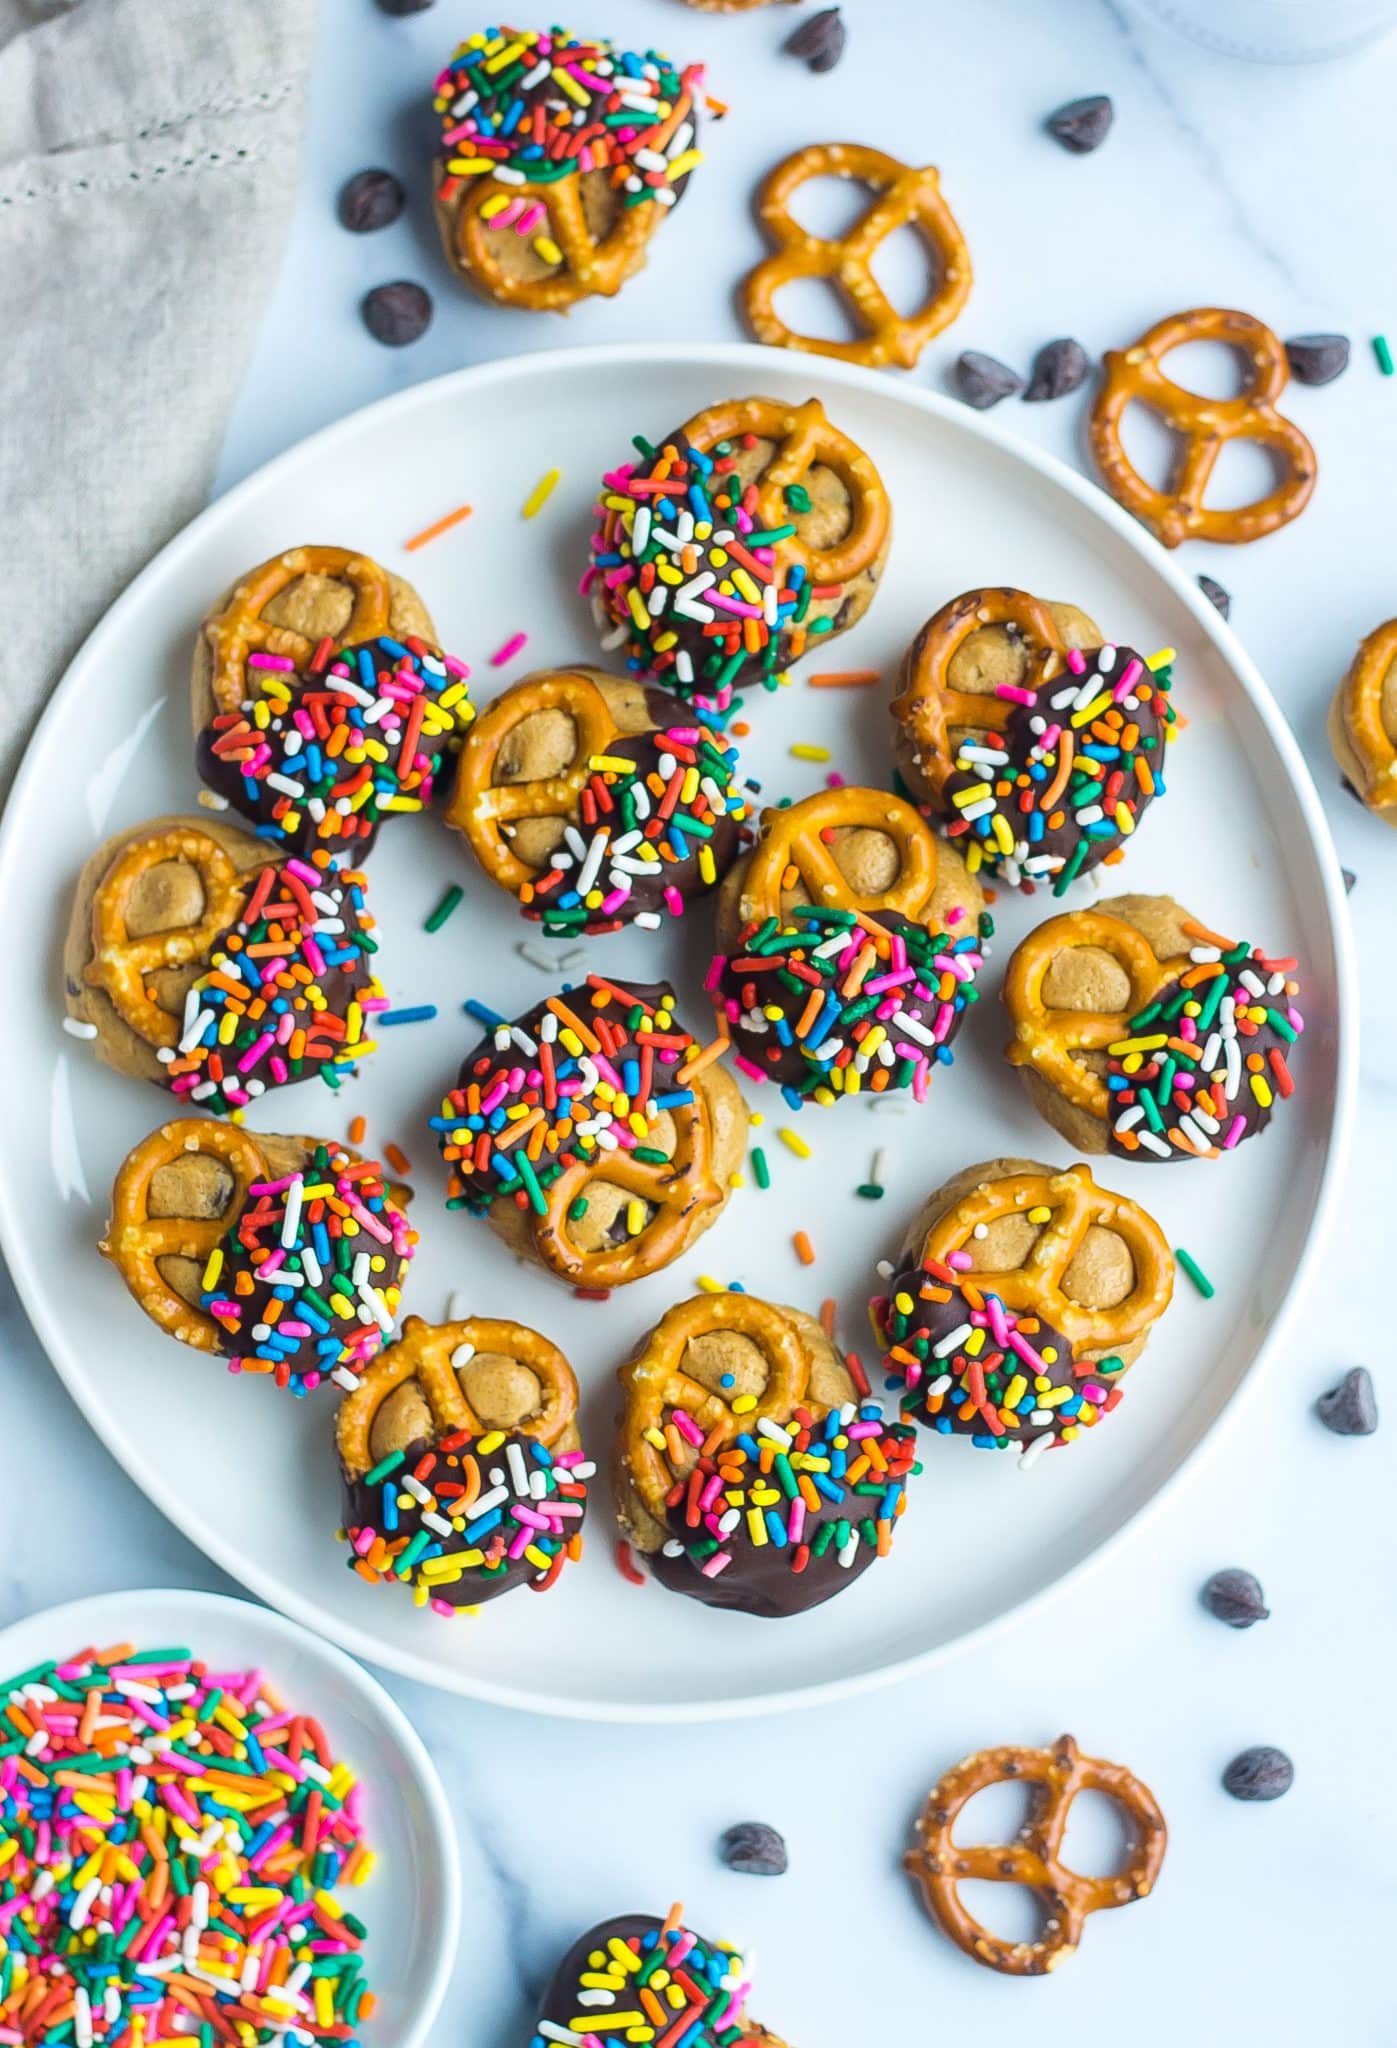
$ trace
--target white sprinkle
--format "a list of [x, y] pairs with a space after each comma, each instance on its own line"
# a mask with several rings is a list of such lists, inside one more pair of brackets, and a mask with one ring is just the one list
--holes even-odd
[[[62, 1021], [62, 1028], [68, 1033], [76, 1038], [86, 1040], [95, 1039], [98, 1035], [97, 1025], [67, 1015]], [[165, 1052], [169, 1053], [169, 1048], [162, 1048]]]

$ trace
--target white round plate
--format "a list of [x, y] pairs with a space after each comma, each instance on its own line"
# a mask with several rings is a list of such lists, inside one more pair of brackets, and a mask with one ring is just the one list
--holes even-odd
[[423, 2048], [453, 1971], [460, 1919], [460, 1883], [453, 1827], [437, 1770], [411, 1725], [377, 1680], [320, 1637], [254, 1603], [197, 1591], [148, 1589], [94, 1595], [33, 1614], [0, 1631], [0, 1700], [8, 1678], [42, 1661], [65, 1658], [81, 1650], [128, 1642], [145, 1647], [179, 1645], [217, 1669], [260, 1670], [282, 1702], [319, 1720], [334, 1755], [351, 1769], [364, 1788], [364, 1839], [378, 1858], [363, 1886], [343, 1888], [339, 1896], [369, 1928], [364, 1947], [365, 1978], [378, 1999], [371, 2034], [400, 2048]]
[[[699, 1717], [776, 1708], [865, 1686], [943, 1653], [1079, 1567], [1163, 1491], [1257, 1370], [1306, 1278], [1341, 1162], [1355, 1062], [1353, 976], [1341, 879], [1315, 794], [1284, 721], [1235, 639], [1154, 542], [1092, 486], [963, 409], [891, 377], [746, 346], [590, 349], [475, 368], [411, 390], [316, 436], [221, 499], [166, 548], [115, 605], [72, 665], [31, 746], [0, 840], [0, 952], [12, 972], [7, 1058], [0, 1067], [0, 1223], [18, 1283], [45, 1347], [98, 1433], [150, 1497], [218, 1562], [271, 1603], [378, 1663], [466, 1694], [562, 1714], [621, 1719]], [[595, 657], [595, 632], [578, 592], [595, 484], [639, 433], [659, 438], [709, 402], [754, 390], [800, 401], [813, 391], [881, 466], [896, 510], [890, 571], [868, 617], [816, 666], [893, 670], [931, 611], [963, 588], [1005, 583], [1080, 603], [1118, 640], [1178, 648], [1176, 702], [1188, 725], [1171, 756], [1169, 796], [1149, 818], [1110, 885], [1172, 893], [1220, 929], [1303, 959], [1308, 1028], [1295, 1064], [1301, 1087], [1262, 1141], [1181, 1173], [1102, 1161], [1102, 1179], [1146, 1203], [1217, 1284], [1206, 1304], [1185, 1280], [1109, 1423], [1020, 1476], [1011, 1462], [933, 1438], [892, 1558], [816, 1613], [780, 1625], [719, 1613], [617, 1574], [605, 1483], [597, 1487], [585, 1558], [544, 1601], [523, 1593], [449, 1622], [343, 1568], [328, 1391], [302, 1404], [175, 1345], [144, 1319], [94, 1249], [119, 1160], [171, 1107], [156, 1090], [112, 1074], [61, 1029], [60, 944], [77, 871], [103, 833], [196, 803], [186, 679], [193, 633], [209, 600], [256, 561], [304, 540], [348, 544], [412, 575], [483, 700], [530, 667]], [[257, 1125], [337, 1136], [362, 1112], [372, 1150], [395, 1140], [412, 1160], [422, 1241], [406, 1304], [432, 1320], [461, 1289], [477, 1312], [521, 1317], [563, 1344], [584, 1385], [584, 1440], [605, 1469], [616, 1407], [614, 1371], [638, 1336], [705, 1274], [811, 1308], [836, 1297], [845, 1341], [865, 1349], [872, 1274], [928, 1190], [965, 1165], [1009, 1152], [1065, 1164], [1065, 1145], [1036, 1117], [1003, 1061], [999, 977], [1012, 944], [1058, 904], [1000, 896], [998, 941], [980, 1006], [926, 1105], [857, 1103], [791, 1117], [772, 1088], [758, 1091], [772, 1188], [745, 1187], [689, 1257], [596, 1305], [511, 1260], [485, 1225], [442, 1209], [443, 1171], [424, 1124], [478, 1033], [460, 1005], [472, 996], [514, 1015], [547, 993], [550, 978], [516, 950], [543, 943], [437, 819], [386, 830], [371, 861], [383, 975], [394, 1003], [438, 1005], [436, 1021], [384, 1031], [382, 1051], [337, 1095], [313, 1081], [258, 1104]], [[788, 692], [754, 699], [743, 761], [767, 800], [810, 793], [829, 771], [790, 756], [792, 742], [826, 742], [846, 780], [885, 781], [889, 765], [886, 690], [811, 690], [798, 673]], [[701, 908], [665, 936], [628, 931], [591, 943], [587, 961], [610, 974], [674, 977], [699, 1030], [710, 921]], [[465, 501], [474, 515], [413, 555], [403, 541]], [[466, 900], [435, 937], [422, 924], [452, 880]], [[886, 1154], [882, 1202], [856, 1198], [877, 1147]], [[545, 471], [564, 478], [534, 521], [520, 510]], [[814, 1155], [801, 1161], [776, 1136], [795, 1120]], [[489, 656], [522, 630], [528, 647], [499, 670]], [[790, 1241], [803, 1228], [818, 1259], [802, 1267]]]

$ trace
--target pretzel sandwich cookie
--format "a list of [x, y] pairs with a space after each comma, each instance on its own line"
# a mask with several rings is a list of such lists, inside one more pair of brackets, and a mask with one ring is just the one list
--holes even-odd
[[381, 1166], [329, 1141], [258, 1133], [200, 1117], [162, 1124], [128, 1154], [115, 1179], [108, 1229], [99, 1246], [144, 1312], [168, 1334], [195, 1349], [225, 1356], [232, 1371], [271, 1377], [279, 1387], [304, 1396], [326, 1381], [351, 1390], [391, 1333], [417, 1236], [404, 1215], [409, 1192], [387, 1184]]
[[418, 1605], [444, 1616], [482, 1604], [524, 1583], [543, 1591], [580, 1555], [587, 1483], [596, 1468], [583, 1459], [576, 1423], [578, 1388], [572, 1368], [558, 1347], [534, 1330], [508, 1320], [469, 1318], [434, 1326], [409, 1316], [397, 1340], [377, 1357], [340, 1406], [336, 1427], [350, 1568], [371, 1583], [406, 1583]]
[[[962, 232], [941, 191], [937, 169], [911, 167], [875, 147], [832, 142], [798, 149], [769, 172], [757, 195], [756, 214], [774, 249], [742, 283], [741, 300], [748, 324], [757, 341], [875, 367], [914, 367], [927, 345], [959, 316], [968, 300], [973, 280], [970, 254]], [[801, 333], [789, 327], [775, 306], [778, 293], [793, 281], [827, 279], [845, 304], [860, 334], [853, 340], [830, 340]], [[866, 212], [846, 234], [836, 237], [815, 236], [792, 213], [792, 200], [809, 181], [830, 176], [857, 182], [874, 193]], [[914, 231], [931, 261], [933, 281], [924, 304], [911, 314], [899, 313], [880, 283], [872, 264], [884, 242], [905, 228]]]
[[678, 69], [659, 53], [623, 51], [600, 37], [580, 37], [561, 29], [498, 28], [476, 31], [461, 44], [436, 80], [433, 104], [441, 127], [435, 167], [435, 209], [446, 258], [459, 277], [486, 298], [506, 306], [564, 313], [587, 296], [613, 296], [645, 263], [649, 242], [683, 194], [689, 177], [704, 158], [696, 143], [702, 66]]
[[727, 718], [737, 693], [748, 687], [776, 690], [794, 663], [857, 623], [869, 608], [885, 566], [892, 531], [889, 496], [871, 457], [829, 421], [817, 399], [794, 404], [761, 396], [715, 403], [657, 445], [636, 437], [639, 458], [604, 475], [583, 591], [590, 599], [605, 652], [623, 651], [630, 672], [655, 681], [716, 720]]
[[1128, 647], [1105, 643], [1093, 620], [1073, 606], [1047, 604], [1020, 589], [996, 588], [968, 592], [946, 604], [924, 627], [905, 658], [892, 710], [896, 764], [910, 790], [926, 804], [942, 833], [961, 848], [971, 873], [986, 870], [1019, 888], [1050, 882], [1057, 896], [1103, 861], [1118, 859], [1152, 803], [1165, 793], [1165, 747], [1176, 723], [1171, 703], [1172, 649], [1143, 659]]
[[447, 1206], [484, 1218], [516, 1253], [585, 1292], [625, 1285], [673, 1263], [718, 1218], [730, 1195], [745, 1147], [749, 1116], [737, 1085], [717, 1062], [724, 1041], [701, 1045], [676, 1017], [674, 992], [665, 984], [624, 983], [593, 974], [576, 988], [548, 997], [512, 1023], [476, 1003], [467, 1006], [487, 1029], [430, 1124], [449, 1170]]
[[[979, 1752], [948, 1771], [929, 1795], [917, 1827], [918, 1846], [906, 1856], [906, 1869], [919, 1883], [927, 1909], [940, 1929], [972, 1959], [1002, 1974], [1029, 1978], [1050, 1973], [1079, 1948], [1088, 1916], [1148, 1897], [1158, 1880], [1167, 1847], [1166, 1820], [1150, 1790], [1123, 1766], [1082, 1755], [1071, 1735], [1062, 1735], [1050, 1750], [1004, 1746]], [[1081, 1791], [1103, 1792], [1121, 1810], [1131, 1841], [1122, 1867], [1110, 1877], [1085, 1877], [1063, 1863], [1061, 1853], [1072, 1803]], [[993, 1935], [975, 1918], [960, 1896], [960, 1884], [970, 1881], [1023, 1885], [1034, 1894], [1044, 1916], [1040, 1934], [1030, 1941], [1009, 1941]], [[956, 1822], [977, 1793], [1003, 1781], [1027, 1786], [1032, 1796], [1029, 1817], [1011, 1843], [963, 1845], [955, 1836]]]
[[784, 2048], [785, 2044], [745, 2014], [752, 1973], [739, 1950], [716, 1943], [683, 1925], [683, 1907], [676, 1904], [664, 1919], [644, 1914], [622, 1914], [592, 1927], [562, 1956], [540, 2001], [528, 2048], [557, 2048], [558, 2043], [576, 2043], [583, 2048], [592, 2040], [651, 2043], [654, 2048]]
[[1073, 1442], [1120, 1404], [1120, 1377], [1139, 1356], [1172, 1295], [1174, 1263], [1160, 1228], [1142, 1207], [1097, 1186], [1084, 1164], [1060, 1172], [1033, 1160], [1001, 1159], [966, 1169], [930, 1196], [914, 1220], [887, 1275], [888, 1293], [875, 1296], [869, 1310], [890, 1378], [903, 1394], [903, 1412], [941, 1435], [967, 1435], [976, 1448], [1011, 1452], [1025, 1471], [1050, 1449]]
[[912, 805], [885, 792], [845, 785], [763, 814], [761, 837], [720, 891], [716, 952], [706, 981], [732, 1032], [736, 1065], [748, 1079], [776, 1081], [792, 1109], [812, 1100], [824, 1107], [856, 1094], [908, 1088], [920, 1102], [937, 1067], [951, 1064], [954, 1040], [978, 995], [976, 982], [993, 929], [979, 885], [952, 846], [936, 839]]
[[1124, 896], [1048, 920], [1022, 942], [1009, 962], [1003, 998], [1015, 1034], [1004, 1056], [1019, 1072], [1034, 1108], [1080, 1151], [1157, 1162], [1219, 1157], [1267, 1127], [1277, 1106], [1295, 1089], [1288, 1061], [1304, 1028], [1295, 958], [1276, 958], [1219, 934], [1166, 896]]
[[639, 681], [582, 667], [534, 673], [501, 694], [478, 720], [463, 749], [446, 815], [491, 880], [518, 898], [523, 914], [550, 936], [574, 939], [635, 927], [653, 930], [717, 884], [735, 859], [748, 806], [739, 785], [736, 748], [705, 725], [680, 701]]
[[158, 1083], [194, 1106], [233, 1115], [264, 1093], [318, 1073], [332, 1084], [374, 1050], [371, 1018], [388, 1003], [372, 967], [377, 948], [363, 874], [340, 866], [322, 848], [305, 860], [269, 854], [264, 842], [214, 818], [157, 817], [111, 838], [89, 859], [78, 881], [64, 952], [66, 1010], [102, 1060], [119, 1072]]
[[1387, 824], [1397, 825], [1397, 619], [1380, 624], [1362, 643], [1331, 704], [1328, 725], [1330, 743], [1348, 789]]
[[[1290, 375], [1284, 344], [1272, 330], [1252, 315], [1208, 306], [1167, 316], [1127, 349], [1105, 353], [1102, 380], [1089, 416], [1089, 447], [1107, 490], [1169, 549], [1192, 537], [1222, 544], [1245, 544], [1275, 531], [1299, 516], [1311, 499], [1317, 475], [1316, 453], [1302, 430], [1276, 409]], [[1212, 508], [1205, 503], [1207, 488], [1223, 448], [1231, 441], [1254, 442], [1272, 458], [1278, 475], [1273, 489], [1253, 502], [1238, 507]], [[1161, 364], [1172, 350], [1196, 340], [1228, 345], [1243, 366], [1243, 387], [1238, 395], [1224, 399], [1205, 397], [1167, 378]], [[1177, 450], [1171, 474], [1163, 488], [1152, 484], [1137, 471], [1124, 449], [1121, 432], [1124, 415], [1136, 401], [1158, 416], [1175, 438]]]
[[623, 1408], [614, 1467], [617, 1516], [639, 1562], [668, 1588], [711, 1605], [765, 1618], [786, 1618], [809, 1610], [843, 1591], [889, 1548], [915, 1464], [914, 1430], [888, 1421], [814, 1317], [739, 1292], [701, 1294], [669, 1311], [621, 1369]]

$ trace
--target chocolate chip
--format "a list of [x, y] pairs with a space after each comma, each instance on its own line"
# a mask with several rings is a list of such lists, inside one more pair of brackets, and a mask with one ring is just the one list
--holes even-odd
[[802, 22], [787, 39], [783, 47], [790, 54], [804, 60], [813, 73], [824, 73], [833, 69], [841, 59], [846, 45], [847, 33], [839, 6], [822, 9]]
[[731, 1826], [720, 1839], [719, 1852], [724, 1863], [736, 1873], [763, 1876], [784, 1875], [788, 1868], [788, 1856], [785, 1841], [778, 1831], [764, 1823], [748, 1822]]
[[985, 410], [1023, 388], [1023, 381], [1016, 372], [998, 359], [978, 351], [966, 351], [959, 356], [952, 371], [952, 383], [958, 395], [974, 409]]
[[1299, 383], [1314, 386], [1325, 385], [1340, 376], [1348, 366], [1350, 358], [1350, 342], [1347, 336], [1337, 334], [1310, 334], [1287, 339], [1284, 345], [1291, 372]]
[[1197, 579], [1200, 588], [1225, 621], [1230, 618], [1231, 600], [1229, 592], [1213, 578], [1200, 572]]
[[1071, 153], [1084, 155], [1092, 152], [1104, 141], [1113, 123], [1114, 111], [1113, 103], [1108, 95], [1098, 94], [1083, 97], [1065, 104], [1047, 118], [1046, 129]]
[[380, 10], [392, 16], [406, 16], [425, 10], [433, 4], [435, 0], [377, 0]]
[[1216, 1573], [1206, 1582], [1201, 1595], [1202, 1602], [1209, 1612], [1230, 1627], [1238, 1629], [1247, 1628], [1268, 1617], [1269, 1611], [1264, 1604], [1262, 1589], [1254, 1575], [1240, 1568], [1227, 1568]]
[[366, 326], [375, 339], [388, 347], [402, 347], [418, 340], [430, 325], [433, 314], [432, 300], [425, 288], [414, 282], [401, 280], [377, 286], [363, 298], [361, 309]]
[[1286, 1753], [1272, 1746], [1260, 1745], [1245, 1750], [1234, 1758], [1223, 1773], [1222, 1782], [1225, 1790], [1235, 1798], [1245, 1801], [1269, 1801], [1283, 1796], [1294, 1782], [1294, 1766]]
[[1346, 1436], [1366, 1436], [1376, 1432], [1379, 1418], [1372, 1379], [1366, 1367], [1358, 1366], [1350, 1369], [1336, 1386], [1321, 1396], [1315, 1404], [1318, 1418], [1330, 1432]]
[[1089, 360], [1080, 343], [1070, 338], [1060, 338], [1045, 345], [1039, 350], [1029, 383], [1023, 394], [1024, 402], [1037, 402], [1056, 399], [1075, 391], [1086, 379], [1089, 373]]
[[1355, 872], [1345, 868], [1341, 868], [1341, 873], [1343, 878], [1346, 895], [1350, 895], [1355, 887], [1358, 878]]
[[363, 170], [348, 180], [341, 190], [338, 201], [338, 218], [344, 227], [353, 233], [368, 233], [387, 227], [401, 216], [406, 202], [405, 190], [400, 181], [389, 171], [371, 168]]

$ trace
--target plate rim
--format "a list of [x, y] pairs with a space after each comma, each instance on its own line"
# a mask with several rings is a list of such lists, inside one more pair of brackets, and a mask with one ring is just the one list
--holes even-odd
[[[432, 1756], [399, 1703], [377, 1677], [321, 1631], [307, 1627], [269, 1604], [218, 1592], [172, 1586], [140, 1586], [84, 1595], [14, 1617], [0, 1628], [0, 1676], [6, 1671], [5, 1646], [20, 1630], [60, 1628], [86, 1614], [102, 1618], [104, 1626], [95, 1638], [80, 1628], [80, 1641], [111, 1640], [105, 1616], [124, 1601], [171, 1603], [200, 1612], [215, 1610], [231, 1623], [235, 1614], [253, 1617], [253, 1625], [290, 1642], [340, 1676], [347, 1689], [372, 1704], [407, 1765], [410, 1776], [422, 1799], [430, 1834], [444, 1875], [445, 1935], [434, 1947], [426, 1987], [399, 2048], [425, 2048], [449, 1986], [459, 1946], [462, 1890], [459, 1847], [444, 1784]], [[359, 1771], [360, 1781], [372, 1783], [368, 1770]]]
[[[1352, 1142], [1359, 1058], [1358, 987], [1353, 933], [1337, 850], [1306, 758], [1269, 685], [1231, 628], [1157, 540], [1088, 476], [948, 396], [833, 357], [803, 357], [815, 382], [847, 386], [924, 412], [1052, 483], [1112, 530], [1183, 606], [1245, 694], [1277, 752], [1316, 860], [1336, 967], [1336, 1081], [1327, 1147], [1308, 1235], [1269, 1333], [1222, 1410], [1149, 1495], [1085, 1556], [990, 1619], [931, 1647], [843, 1677], [758, 1695], [692, 1702], [580, 1701], [494, 1680], [471, 1668], [453, 1670], [322, 1611], [314, 1598], [239, 1555], [147, 1465], [141, 1447], [111, 1428], [99, 1395], [67, 1360], [38, 1275], [16, 1245], [7, 1179], [0, 1175], [0, 1239], [19, 1298], [46, 1357], [87, 1422], [136, 1486], [177, 1529], [272, 1612], [335, 1650], [462, 1698], [566, 1720], [618, 1725], [725, 1722], [829, 1704], [910, 1679], [990, 1639], [1044, 1603], [1063, 1596], [1145, 1526], [1236, 1426], [1306, 1298], [1331, 1225]], [[0, 891], [20, 839], [17, 827], [47, 728], [101, 651], [102, 643], [143, 600], [145, 591], [201, 543], [204, 533], [301, 461], [355, 436], [363, 427], [457, 395], [469, 397], [497, 382], [599, 371], [628, 364], [760, 374], [767, 365], [791, 376], [793, 352], [749, 343], [632, 341], [544, 349], [459, 368], [370, 402], [294, 443], [217, 497], [165, 543], [104, 612], [68, 663], [29, 739], [0, 816]]]

